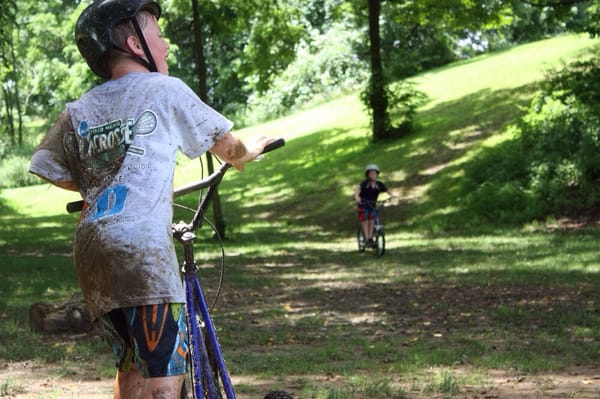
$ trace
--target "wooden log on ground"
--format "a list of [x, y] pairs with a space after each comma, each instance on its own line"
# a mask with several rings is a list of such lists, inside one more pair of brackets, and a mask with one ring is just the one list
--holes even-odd
[[40, 302], [32, 304], [29, 311], [29, 323], [32, 330], [36, 332], [49, 333], [80, 333], [92, 331], [93, 326], [90, 320], [89, 314], [82, 299], [77, 299], [70, 299], [58, 302], [49, 303], [47, 302]]

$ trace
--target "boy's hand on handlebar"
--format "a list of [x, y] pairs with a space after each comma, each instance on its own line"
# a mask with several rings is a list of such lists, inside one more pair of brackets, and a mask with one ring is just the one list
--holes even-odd
[[244, 169], [245, 164], [254, 160], [262, 153], [266, 145], [273, 141], [273, 139], [265, 136], [260, 136], [255, 138], [247, 140], [244, 143], [246, 148], [246, 152], [245, 156], [236, 161], [230, 162], [235, 168], [241, 171]]
[[243, 170], [245, 164], [255, 159], [262, 151], [267, 143], [268, 143], [272, 140], [264, 136], [244, 142], [230, 132], [222, 136], [213, 146], [210, 151], [226, 162], [230, 164], [238, 170]]

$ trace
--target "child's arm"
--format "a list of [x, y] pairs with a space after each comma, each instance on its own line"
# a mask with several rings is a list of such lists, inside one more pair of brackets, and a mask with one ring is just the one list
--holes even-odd
[[361, 203], [360, 192], [360, 184], [359, 184], [355, 186], [354, 191], [354, 195], [355, 201], [358, 205], [359, 204]]
[[79, 191], [79, 187], [73, 176], [73, 172], [69, 164], [68, 157], [65, 151], [64, 144], [65, 135], [73, 130], [67, 112], [63, 111], [58, 117], [56, 122], [50, 129], [38, 147], [33, 154], [29, 168], [29, 172], [54, 185], [61, 188], [74, 191]]

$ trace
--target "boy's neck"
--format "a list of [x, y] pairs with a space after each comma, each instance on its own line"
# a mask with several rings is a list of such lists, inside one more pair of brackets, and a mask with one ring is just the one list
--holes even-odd
[[115, 80], [120, 78], [130, 73], [135, 72], [149, 73], [149, 70], [142, 65], [138, 62], [128, 58], [122, 58], [118, 63], [111, 68], [111, 80]]

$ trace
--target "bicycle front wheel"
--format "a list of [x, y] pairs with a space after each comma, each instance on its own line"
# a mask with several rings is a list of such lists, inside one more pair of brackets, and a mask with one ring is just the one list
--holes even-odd
[[375, 240], [375, 247], [377, 256], [382, 256], [385, 252], [385, 233], [382, 231], [377, 231], [375, 235], [374, 242]]
[[358, 251], [360, 252], [364, 252], [365, 250], [365, 241], [363, 233], [361, 228], [359, 227], [357, 230], [357, 239]]

